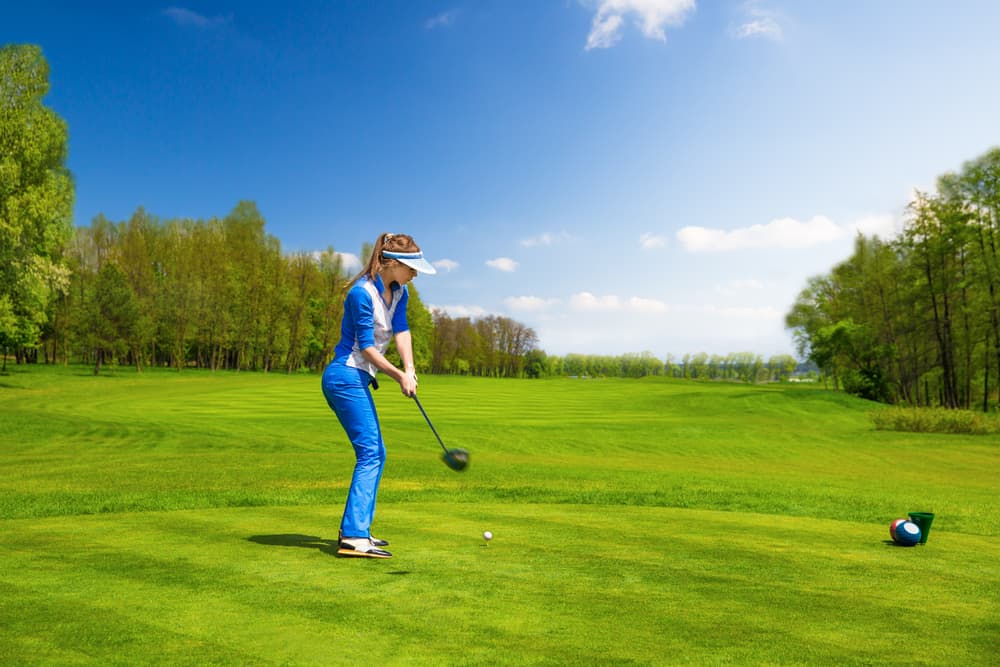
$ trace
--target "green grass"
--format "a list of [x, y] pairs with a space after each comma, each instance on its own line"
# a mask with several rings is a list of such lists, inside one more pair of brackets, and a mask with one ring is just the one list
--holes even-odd
[[[14, 367], [0, 386], [0, 664], [570, 664], [992, 664], [998, 633], [1000, 531], [995, 488], [1000, 465], [1000, 437], [918, 434], [873, 430], [869, 403], [813, 387], [707, 384], [659, 379], [510, 381], [424, 376], [421, 399], [447, 445], [472, 451], [470, 470], [457, 475], [438, 461], [439, 448], [416, 407], [387, 382], [376, 395], [389, 452], [374, 532], [392, 541], [393, 560], [363, 561], [335, 558], [333, 545], [354, 457], [313, 376], [121, 370], [96, 378], [83, 368]], [[927, 546], [906, 549], [888, 545], [888, 522], [915, 509], [937, 513]], [[487, 547], [479, 535], [487, 528], [497, 536]]]

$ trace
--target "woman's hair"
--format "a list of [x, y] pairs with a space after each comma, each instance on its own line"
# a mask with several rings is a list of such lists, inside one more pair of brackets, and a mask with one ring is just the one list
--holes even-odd
[[382, 251], [409, 253], [420, 252], [420, 249], [411, 236], [404, 234], [383, 233], [376, 241], [367, 265], [361, 271], [349, 281], [348, 286], [352, 285], [365, 275], [369, 280], [374, 281], [376, 276], [383, 268], [399, 263], [397, 259], [383, 258]]

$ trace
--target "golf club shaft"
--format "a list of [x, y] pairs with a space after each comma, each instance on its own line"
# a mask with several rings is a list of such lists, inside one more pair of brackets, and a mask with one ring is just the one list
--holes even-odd
[[414, 393], [413, 398], [418, 406], [425, 419], [438, 441], [442, 448], [446, 454], [449, 452], [436, 430], [419, 400]]

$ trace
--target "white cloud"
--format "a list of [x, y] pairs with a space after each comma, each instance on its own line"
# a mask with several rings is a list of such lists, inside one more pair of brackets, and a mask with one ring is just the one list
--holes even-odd
[[505, 305], [510, 309], [515, 311], [542, 312], [559, 303], [559, 299], [548, 299], [532, 296], [521, 296], [519, 297], [509, 297], [504, 300]]
[[[350, 272], [355, 272], [360, 270], [362, 266], [361, 260], [354, 254], [335, 251], [333, 254], [341, 259], [343, 270]], [[310, 256], [318, 262], [326, 252], [324, 251], [313, 251]]]
[[783, 312], [777, 308], [769, 306], [761, 307], [721, 307], [710, 304], [705, 305], [677, 307], [678, 312], [690, 312], [718, 316], [725, 319], [732, 319], [766, 321], [772, 321], [783, 320], [784, 316]]
[[545, 232], [538, 236], [520, 240], [520, 244], [525, 247], [549, 246], [561, 241], [565, 241], [571, 238], [567, 232], [563, 231], [556, 234]]
[[232, 15], [225, 16], [207, 17], [194, 11], [180, 7], [169, 7], [160, 12], [179, 26], [187, 27], [189, 26], [201, 29], [208, 29], [224, 25], [232, 21]]
[[428, 307], [432, 311], [440, 311], [446, 313], [449, 317], [456, 318], [461, 318], [465, 317], [472, 318], [476, 318], [483, 317], [489, 314], [485, 309], [479, 306], [455, 305], [432, 305]]
[[618, 354], [651, 351], [657, 355], [706, 352], [716, 355], [749, 350], [765, 356], [778, 353], [791, 353], [794, 347], [789, 334], [784, 327], [784, 310], [771, 305], [753, 306], [727, 306], [710, 303], [671, 303], [637, 297], [624, 299], [613, 295], [601, 296], [582, 291], [572, 296], [566, 305], [562, 302], [540, 313], [525, 312], [520, 317], [538, 333], [542, 349], [551, 354], [562, 355], [573, 352]]
[[637, 313], [659, 313], [666, 312], [669, 306], [663, 302], [657, 300], [638, 297], [630, 297], [626, 299], [622, 299], [615, 295], [596, 296], [588, 292], [581, 292], [571, 296], [569, 301], [571, 310], [578, 311], [619, 311]]
[[486, 265], [492, 268], [505, 272], [513, 272], [517, 270], [519, 263], [512, 259], [505, 257], [502, 257], [486, 261]]
[[777, 13], [761, 7], [757, 3], [749, 2], [744, 4], [743, 11], [744, 16], [736, 26], [731, 29], [731, 35], [737, 39], [761, 38], [779, 42], [783, 37], [783, 30], [779, 22]]
[[757, 37], [770, 39], [776, 41], [780, 41], [782, 37], [782, 29], [773, 18], [766, 18], [749, 21], [737, 27], [733, 34], [738, 38], [743, 39]]
[[442, 259], [432, 263], [435, 267], [447, 273], [451, 272], [458, 269], [459, 263], [455, 261], [448, 259]]
[[618, 42], [621, 38], [620, 29], [623, 22], [621, 15], [613, 15], [602, 17], [599, 13], [593, 20], [592, 28], [587, 40], [586, 50], [590, 50], [594, 48], [609, 48]]
[[362, 263], [359, 257], [351, 253], [339, 252], [335, 252], [334, 254], [340, 257], [344, 268], [351, 271], [359, 271], [362, 267]]
[[616, 310], [621, 306], [617, 296], [610, 296], [598, 297], [588, 292], [581, 292], [571, 296], [570, 301], [570, 305], [571, 309], [579, 311], [608, 310]]
[[643, 249], [651, 249], [663, 247], [668, 243], [666, 237], [649, 233], [645, 233], [640, 236], [640, 244]]
[[902, 226], [901, 222], [891, 215], [871, 215], [859, 219], [851, 224], [852, 236], [856, 233], [860, 233], [867, 237], [876, 236], [883, 240], [887, 240], [898, 235], [902, 230]]
[[642, 313], [659, 313], [666, 312], [668, 308], [667, 304], [658, 300], [635, 297], [630, 297], [626, 303], [626, 309], [633, 312]]
[[681, 25], [687, 17], [695, 8], [695, 0], [601, 0], [593, 19], [591, 31], [587, 39], [586, 50], [611, 47], [621, 39], [621, 30], [626, 16], [633, 16], [645, 37], [665, 41], [664, 27], [668, 25]]
[[439, 14], [426, 20], [424, 24], [425, 29], [431, 30], [439, 28], [445, 28], [451, 26], [454, 22], [459, 12], [457, 9], [452, 9]]
[[841, 239], [850, 233], [850, 230], [837, 225], [825, 216], [816, 216], [807, 221], [803, 222], [790, 218], [779, 218], [765, 224], [758, 224], [732, 230], [713, 229], [697, 226], [687, 226], [677, 232], [677, 238], [688, 252], [723, 252], [750, 249], [800, 249], [827, 243]]
[[[784, 326], [784, 311], [782, 307], [764, 304], [731, 306], [703, 301], [672, 303], [638, 296], [626, 297], [579, 292], [568, 297], [553, 298], [528, 295], [509, 297], [503, 301], [506, 311], [538, 333], [542, 349], [551, 354], [562, 355], [573, 352], [618, 354], [651, 351], [658, 355], [706, 352], [714, 354], [750, 351], [763, 355], [792, 353], [794, 346]], [[477, 319], [496, 313], [478, 306], [462, 305], [432, 305], [430, 310], [446, 313], [449, 317]], [[755, 288], [757, 281], [744, 281]]]
[[736, 279], [731, 280], [724, 284], [715, 286], [715, 291], [720, 294], [727, 296], [732, 296], [749, 291], [761, 290], [765, 288], [765, 284], [758, 280], [754, 279]]

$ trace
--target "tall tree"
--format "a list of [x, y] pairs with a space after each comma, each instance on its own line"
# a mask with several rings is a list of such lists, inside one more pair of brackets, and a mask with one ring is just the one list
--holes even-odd
[[979, 259], [973, 263], [979, 274], [979, 284], [986, 286], [978, 295], [982, 304], [977, 310], [984, 315], [984, 325], [988, 327], [984, 339], [983, 384], [983, 411], [988, 410], [990, 391], [990, 368], [1000, 371], [1000, 148], [993, 148], [979, 158], [966, 162], [957, 178], [953, 182], [958, 195], [964, 202], [973, 219], [974, 235], [973, 248]]
[[415, 285], [411, 282], [408, 286], [409, 298], [407, 313], [408, 324], [410, 329], [416, 368], [417, 372], [429, 372], [432, 366], [431, 351], [434, 338], [434, 321], [430, 312], [425, 306]]
[[830, 275], [810, 281], [786, 319], [786, 325], [794, 330], [802, 351], [825, 370], [837, 374], [848, 390], [879, 400], [965, 409], [979, 403], [986, 412], [997, 395], [995, 378], [1000, 372], [1000, 231], [1000, 148], [964, 165], [960, 173], [941, 176], [935, 193], [916, 192], [902, 235], [888, 243], [859, 237], [853, 256], [833, 269]]
[[125, 274], [115, 263], [109, 261], [102, 266], [96, 277], [92, 292], [89, 296], [80, 325], [82, 338], [92, 347], [95, 357], [94, 375], [99, 374], [102, 365], [112, 359], [119, 359], [132, 347], [136, 325], [139, 320], [139, 307]]
[[38, 343], [41, 327], [47, 319], [47, 306], [56, 293], [68, 285], [68, 272], [60, 258], [60, 251], [72, 233], [71, 223], [74, 192], [72, 177], [65, 165], [68, 151], [68, 131], [65, 121], [41, 102], [49, 89], [49, 68], [40, 48], [33, 45], [7, 45], [0, 48], [0, 354], [9, 348], [33, 347]]
[[118, 243], [116, 255], [120, 267], [127, 277], [139, 309], [139, 315], [134, 327], [131, 354], [137, 371], [141, 371], [143, 364], [148, 363], [151, 356], [155, 333], [154, 311], [155, 295], [156, 290], [153, 255], [158, 227], [155, 221], [140, 207], [126, 223], [119, 223]]
[[925, 295], [931, 314], [930, 323], [937, 342], [942, 379], [942, 405], [955, 409], [961, 405], [958, 384], [955, 333], [956, 289], [960, 283], [959, 264], [963, 246], [962, 233], [965, 216], [959, 206], [943, 197], [918, 192], [915, 201], [911, 204], [912, 218], [906, 230], [906, 238], [923, 272]]

